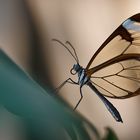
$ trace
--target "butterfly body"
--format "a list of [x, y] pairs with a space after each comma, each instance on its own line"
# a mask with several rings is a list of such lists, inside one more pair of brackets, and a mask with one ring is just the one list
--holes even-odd
[[[86, 73], [84, 68], [77, 63], [78, 64], [74, 64], [72, 70], [71, 68], [71, 74], [79, 74], [78, 75], [78, 82], [77, 82], [81, 87], [87, 83], [88, 81], [89, 83], [90, 77], [88, 77]], [[73, 70], [75, 72], [73, 73], [72, 72]]]
[[[81, 87], [79, 88], [82, 89], [83, 86], [86, 85], [90, 87], [97, 95], [104, 103], [107, 108], [112, 115], [115, 119], [115, 120], [119, 122], [123, 122], [121, 117], [119, 113], [115, 107], [114, 108], [113, 104], [108, 101], [96, 88], [92, 83], [92, 81], [91, 81], [89, 76], [87, 75], [86, 70], [86, 69], [79, 65], [79, 63], [75, 64], [74, 64], [72, 69], [71, 70], [71, 74], [73, 75], [77, 74], [78, 76], [78, 82], [76, 83], [77, 82], [72, 82], [77, 84]], [[73, 109], [75, 110], [79, 104], [82, 98], [81, 98], [75, 108]], [[80, 89], [81, 93], [81, 95], [82, 95], [82, 92]], [[84, 96], [81, 96], [82, 97]]]
[[[93, 55], [85, 68], [82, 67], [79, 63], [78, 57], [74, 48], [71, 44], [70, 42], [66, 41], [66, 45], [56, 39], [52, 40], [55, 41], [59, 43], [68, 50], [76, 62], [70, 72], [71, 72], [72, 75], [78, 74], [78, 82], [74, 81], [70, 78], [69, 78], [60, 85], [57, 89], [59, 89], [65, 85], [67, 83], [75, 84], [80, 85], [80, 93], [81, 97], [75, 107], [74, 110], [77, 108], [83, 97], [82, 91], [82, 87], [85, 85], [89, 86], [98, 96], [103, 102], [116, 121], [122, 122], [122, 119], [118, 111], [113, 105], [112, 103], [108, 101], [105, 97], [108, 97], [116, 99], [123, 99], [128, 98], [139, 95], [140, 93], [140, 13], [134, 15], [127, 19], [111, 34]], [[72, 51], [70, 49], [71, 47]]]

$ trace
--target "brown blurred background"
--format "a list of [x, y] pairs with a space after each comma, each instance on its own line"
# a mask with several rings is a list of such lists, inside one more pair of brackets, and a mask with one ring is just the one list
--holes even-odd
[[[26, 71], [32, 75], [34, 79], [37, 79], [40, 84], [45, 87], [52, 85], [56, 87], [70, 76], [74, 79], [78, 78], [70, 75], [69, 71], [73, 65], [74, 61], [67, 51], [57, 43], [51, 41], [52, 38], [56, 38], [64, 42], [67, 40], [71, 42], [75, 48], [79, 57], [81, 66], [85, 67], [93, 54], [113, 31], [127, 18], [135, 14], [140, 12], [140, 0], [125, 0], [123, 1], [119, 0], [115, 1], [111, 0], [39, 0], [0, 0], [0, 45], [5, 52], [18, 64]], [[91, 90], [86, 87], [83, 87], [84, 99], [76, 111], [79, 111], [96, 126], [99, 131], [103, 134], [106, 126], [113, 128], [120, 140], [140, 140], [140, 109], [139, 111], [140, 103], [140, 96], [135, 97], [123, 100], [115, 100], [109, 99], [120, 112], [124, 121], [123, 124], [115, 122], [114, 120], [98, 97]], [[74, 85], [67, 85], [61, 90], [60, 94], [70, 105], [74, 107], [80, 97], [79, 91], [79, 87]], [[5, 110], [0, 112], [5, 113]]]

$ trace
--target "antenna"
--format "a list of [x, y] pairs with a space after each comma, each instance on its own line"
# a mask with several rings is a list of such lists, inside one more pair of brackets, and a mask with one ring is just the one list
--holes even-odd
[[79, 61], [76, 51], [72, 45], [69, 41], [66, 41], [66, 45], [67, 44], [71, 47], [74, 52], [74, 55], [67, 46], [60, 41], [56, 39], [52, 39], [52, 41], [55, 41], [62, 45], [63, 47], [67, 49], [67, 50], [72, 56], [79, 65]]

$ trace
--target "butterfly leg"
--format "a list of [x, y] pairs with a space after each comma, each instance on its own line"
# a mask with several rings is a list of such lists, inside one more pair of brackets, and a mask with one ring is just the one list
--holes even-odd
[[74, 84], [78, 84], [79, 83], [74, 81], [70, 78], [69, 78], [63, 82], [60, 86], [55, 89], [55, 91], [59, 91], [66, 83]]
[[77, 110], [76, 109], [82, 100], [83, 96], [82, 91], [82, 85], [80, 88], [80, 94], [81, 96], [78, 102], [74, 108], [73, 110]]

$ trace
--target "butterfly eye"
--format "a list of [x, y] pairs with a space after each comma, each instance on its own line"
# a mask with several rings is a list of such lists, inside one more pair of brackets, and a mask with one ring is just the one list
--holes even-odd
[[74, 75], [77, 73], [74, 68], [74, 66], [70, 71], [71, 74]]

